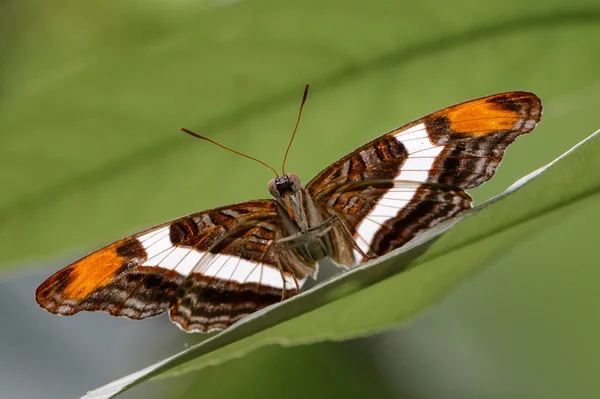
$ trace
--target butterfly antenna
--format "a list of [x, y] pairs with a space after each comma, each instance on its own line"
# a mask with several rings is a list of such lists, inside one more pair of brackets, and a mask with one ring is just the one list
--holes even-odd
[[193, 132], [185, 128], [181, 128], [180, 130], [194, 137], [207, 141], [224, 149], [246, 158], [253, 160], [265, 166], [275, 173], [276, 177], [279, 176], [276, 170], [272, 167], [266, 163], [256, 158], [240, 152], [230, 148], [215, 141], [211, 139]]
[[282, 166], [282, 174], [285, 175], [285, 165], [289, 151], [295, 136], [301, 118], [303, 107], [306, 101], [309, 88], [310, 84], [308, 82], [305, 87], [303, 97], [299, 111], [297, 120], [292, 136], [288, 145], [283, 159]]

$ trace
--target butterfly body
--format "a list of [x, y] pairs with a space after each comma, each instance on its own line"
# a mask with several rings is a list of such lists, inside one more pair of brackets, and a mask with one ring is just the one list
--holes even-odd
[[281, 225], [282, 237], [276, 240], [275, 244], [279, 250], [287, 250], [295, 252], [298, 258], [302, 260], [308, 265], [312, 265], [326, 257], [335, 257], [335, 250], [336, 240], [332, 231], [336, 223], [342, 222], [332, 211], [327, 209], [314, 200], [310, 192], [301, 184], [298, 175], [290, 174], [273, 179], [269, 184], [269, 190], [273, 196], [278, 208]]
[[102, 310], [113, 315], [138, 319], [154, 316], [167, 311], [175, 324], [187, 332], [205, 332], [224, 329], [252, 312], [297, 294], [308, 277], [316, 277], [319, 260], [329, 256], [338, 266], [350, 268], [394, 250], [424, 231], [469, 209], [473, 203], [465, 190], [478, 186], [492, 177], [507, 147], [519, 136], [530, 132], [541, 118], [542, 104], [534, 94], [525, 92], [508, 92], [473, 100], [443, 109], [386, 133], [364, 145], [326, 168], [304, 186], [294, 173], [284, 174], [270, 181], [268, 187], [273, 199], [250, 201], [199, 212], [154, 227], [101, 248], [49, 277], [36, 291], [36, 301], [51, 313], [70, 315], [85, 310]]

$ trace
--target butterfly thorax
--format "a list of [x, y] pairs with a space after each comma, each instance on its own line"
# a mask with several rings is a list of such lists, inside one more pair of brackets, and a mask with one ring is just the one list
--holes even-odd
[[331, 255], [332, 251], [332, 245], [329, 233], [333, 225], [328, 215], [317, 206], [308, 190], [302, 185], [298, 176], [291, 173], [272, 179], [269, 183], [269, 190], [275, 199], [282, 222], [282, 236], [277, 242], [282, 248], [296, 251], [298, 255], [310, 261], [317, 261]]

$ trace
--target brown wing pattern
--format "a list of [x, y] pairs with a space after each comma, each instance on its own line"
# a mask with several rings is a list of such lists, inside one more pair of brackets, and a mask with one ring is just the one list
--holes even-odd
[[312, 272], [314, 265], [299, 264], [299, 260], [272, 249], [278, 230], [278, 219], [273, 202], [265, 200], [247, 202], [194, 214], [153, 228], [111, 244], [83, 258], [51, 276], [36, 290], [36, 301], [44, 308], [53, 313], [69, 315], [82, 311], [102, 310], [113, 315], [139, 319], [156, 315], [169, 310], [172, 320], [185, 330], [204, 332], [224, 328], [246, 315], [266, 306], [296, 294], [304, 281], [306, 274]]
[[[346, 223], [360, 248], [371, 257], [379, 256], [399, 247], [421, 232], [442, 221], [457, 215], [471, 207], [471, 199], [463, 189], [476, 187], [491, 178], [500, 162], [507, 147], [520, 135], [530, 132], [540, 119], [542, 108], [540, 100], [534, 94], [523, 92], [509, 92], [473, 100], [444, 109], [391, 131], [361, 147], [324, 170], [306, 186], [317, 201], [337, 213]], [[359, 253], [355, 251], [356, 264], [365, 261]]]

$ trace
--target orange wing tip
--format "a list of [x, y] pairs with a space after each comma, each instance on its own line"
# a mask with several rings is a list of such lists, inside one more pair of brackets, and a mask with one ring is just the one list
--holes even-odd
[[535, 94], [526, 92], [509, 92], [494, 95], [462, 103], [434, 113], [427, 118], [432, 125], [446, 125], [447, 131], [456, 134], [464, 134], [477, 137], [481, 137], [500, 132], [512, 131], [524, 134], [534, 129], [542, 116], [542, 106], [541, 101]]
[[132, 249], [136, 256], [144, 258], [145, 252], [138, 240], [130, 239], [118, 241], [88, 255], [54, 274], [41, 284], [36, 291], [36, 301], [43, 308], [52, 313], [66, 315], [71, 315], [79, 311], [77, 305], [90, 294], [110, 283], [118, 273], [119, 269], [128, 264], [131, 259]]

